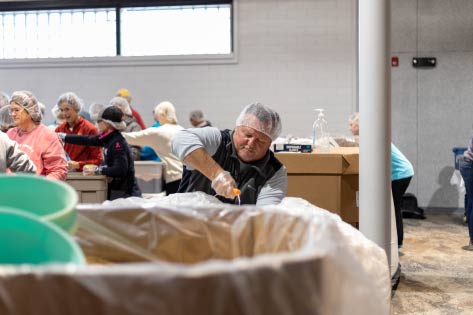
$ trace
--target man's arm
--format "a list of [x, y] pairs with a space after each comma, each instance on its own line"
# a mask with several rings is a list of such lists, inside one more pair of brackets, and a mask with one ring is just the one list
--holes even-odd
[[9, 139], [6, 135], [4, 137], [2, 134], [0, 142], [4, 142], [5, 149], [6, 167], [10, 169], [12, 172], [16, 172], [35, 173], [36, 171], [36, 167], [32, 161], [29, 158], [26, 153], [25, 153], [19, 149], [17, 143], [14, 141]]
[[256, 205], [260, 206], [265, 205], [272, 205], [279, 204], [286, 195], [287, 191], [287, 170], [283, 165], [265, 184], [262, 188], [258, 196], [257, 200]]
[[172, 152], [181, 159], [189, 169], [195, 169], [212, 181], [212, 187], [216, 193], [225, 197], [230, 198], [234, 197], [232, 188], [236, 188], [236, 184], [232, 176], [219, 165], [212, 157], [219, 147], [221, 140], [221, 132], [216, 128], [208, 127], [210, 128], [203, 128], [187, 129], [176, 133], [172, 141], [171, 148]]

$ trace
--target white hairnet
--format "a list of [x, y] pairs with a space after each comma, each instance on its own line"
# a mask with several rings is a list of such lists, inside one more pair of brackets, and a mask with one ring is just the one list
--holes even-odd
[[280, 134], [282, 129], [282, 125], [280, 119], [279, 114], [273, 110], [266, 106], [262, 104], [257, 102], [246, 106], [242, 111], [236, 121], [236, 126], [244, 126], [252, 128], [256, 130], [265, 134], [274, 141]]
[[175, 108], [172, 103], [168, 101], [165, 101], [160, 103], [155, 107], [154, 112], [155, 115], [161, 115], [165, 117], [166, 119], [172, 123], [177, 124], [177, 118], [175, 110]]
[[131, 116], [132, 114], [132, 112], [130, 106], [128, 102], [125, 98], [121, 97], [115, 97], [110, 100], [110, 105], [116, 106], [116, 107], [120, 108], [125, 115]]
[[97, 103], [92, 103], [89, 107], [89, 113], [92, 120], [96, 122], [98, 119], [99, 114], [102, 112], [105, 107], [103, 104]]
[[8, 105], [9, 103], [9, 96], [5, 93], [1, 91], [0, 92], [0, 108], [1, 108]]
[[10, 107], [11, 106], [7, 105], [1, 108], [0, 109], [0, 127], [4, 128], [13, 127], [15, 126], [15, 124], [10, 114]]
[[66, 92], [59, 96], [57, 103], [58, 106], [64, 103], [68, 104], [69, 105], [78, 113], [82, 110], [83, 106], [83, 103], [81, 99], [73, 92]]
[[359, 114], [360, 113], [356, 112], [354, 113], [348, 118], [348, 122], [350, 123], [354, 123], [359, 124]]
[[14, 103], [20, 106], [22, 106], [31, 117], [34, 122], [40, 122], [42, 119], [42, 115], [40, 107], [36, 98], [31, 92], [27, 91], [15, 91], [12, 95], [10, 100], [10, 104]]

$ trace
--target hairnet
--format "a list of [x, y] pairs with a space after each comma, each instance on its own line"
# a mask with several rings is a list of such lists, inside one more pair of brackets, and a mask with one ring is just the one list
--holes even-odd
[[31, 92], [27, 91], [15, 91], [12, 95], [10, 100], [10, 104], [14, 103], [20, 106], [22, 106], [31, 117], [34, 122], [40, 122], [42, 119], [42, 115], [40, 107], [36, 98]]
[[236, 121], [236, 126], [244, 126], [252, 128], [256, 130], [265, 134], [274, 141], [280, 134], [282, 129], [282, 125], [280, 119], [279, 114], [273, 110], [266, 106], [262, 104], [257, 102], [246, 106], [242, 111]]
[[82, 110], [83, 106], [83, 102], [82, 101], [75, 93], [71, 92], [66, 92], [59, 96], [57, 103], [58, 106], [64, 103], [66, 103], [69, 105], [78, 113]]
[[200, 121], [204, 119], [204, 115], [202, 111], [200, 110], [195, 110], [190, 112], [190, 120]]
[[118, 107], [111, 105], [113, 106], [108, 106], [106, 107], [99, 113], [98, 118], [99, 121], [103, 121], [108, 123], [116, 129], [121, 131], [125, 129], [126, 128], [126, 124], [123, 120], [123, 113]]
[[89, 107], [89, 113], [92, 120], [96, 122], [100, 113], [104, 108], [105, 107], [103, 104], [97, 103], [92, 103]]
[[348, 118], [348, 122], [350, 123], [354, 123], [359, 124], [359, 114], [360, 113], [356, 112], [354, 113]]
[[131, 116], [132, 114], [132, 112], [130, 106], [128, 102], [125, 98], [116, 96], [110, 100], [110, 105], [116, 106], [116, 107], [120, 108], [125, 115]]
[[9, 103], [9, 96], [5, 93], [0, 91], [0, 108], [1, 108], [8, 105]]
[[177, 124], [177, 119], [176, 115], [175, 108], [172, 103], [168, 101], [165, 101], [160, 103], [155, 107], [154, 111], [155, 115], [161, 115], [165, 117], [166, 119], [172, 123]]
[[13, 127], [15, 126], [15, 124], [10, 114], [10, 110], [9, 112], [10, 107], [11, 106], [7, 105], [1, 108], [0, 109], [0, 127], [4, 128]]

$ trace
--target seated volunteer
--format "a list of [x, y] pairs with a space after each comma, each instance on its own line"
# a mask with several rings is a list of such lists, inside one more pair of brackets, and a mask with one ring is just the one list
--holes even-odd
[[141, 197], [141, 192], [137, 184], [135, 176], [134, 163], [129, 146], [119, 130], [125, 129], [125, 124], [122, 111], [118, 108], [114, 106], [109, 106], [100, 113], [97, 120], [99, 131], [99, 135], [76, 135], [61, 133], [57, 134], [65, 143], [69, 143], [88, 146], [97, 146], [104, 147], [104, 159], [102, 165], [89, 170], [84, 167], [84, 175], [105, 175], [109, 178], [107, 199], [112, 200], [120, 198], [125, 198], [133, 196]]
[[285, 196], [287, 188], [287, 174], [286, 169], [275, 157], [270, 148], [272, 141], [278, 137], [281, 131], [281, 123], [278, 113], [266, 106], [259, 103], [254, 103], [245, 107], [236, 120], [236, 126], [234, 130], [220, 130], [214, 127], [186, 129], [176, 133], [172, 141], [172, 152], [184, 162], [185, 169], [178, 192], [188, 192], [201, 191], [211, 195], [217, 194], [220, 200], [227, 203], [237, 203], [233, 189], [237, 187], [240, 191], [240, 199], [242, 204], [255, 204], [259, 205], [278, 204]]

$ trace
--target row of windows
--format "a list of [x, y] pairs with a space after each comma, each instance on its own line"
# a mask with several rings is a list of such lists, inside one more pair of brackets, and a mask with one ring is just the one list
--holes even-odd
[[0, 11], [0, 59], [93, 57], [128, 56], [141, 56], [227, 54], [232, 53], [232, 4], [217, 4], [211, 5], [124, 7], [67, 9], [14, 11]]

